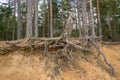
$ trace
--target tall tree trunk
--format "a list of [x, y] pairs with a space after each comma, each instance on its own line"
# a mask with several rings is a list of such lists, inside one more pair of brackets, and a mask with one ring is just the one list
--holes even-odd
[[32, 24], [33, 22], [32, 27], [32, 36], [36, 37], [35, 36], [35, 0], [32, 0]]
[[81, 1], [77, 0], [78, 4], [77, 7], [78, 19], [79, 32], [79, 37], [82, 37], [81, 30], [81, 20], [80, 22], [81, 17], [80, 6], [80, 2]]
[[35, 0], [35, 10], [34, 8], [35, 12], [35, 24], [34, 22], [35, 30], [35, 37], [38, 38], [38, 0]]
[[101, 26], [100, 15], [99, 4], [99, 0], [97, 0], [97, 18], [99, 31], [100, 42], [102, 39], [102, 30]]
[[43, 11], [44, 9], [43, 16], [43, 28], [42, 32], [44, 33], [42, 33], [44, 38], [46, 36], [45, 33], [46, 35], [45, 31], [47, 31], [45, 29], [46, 25], [45, 27], [46, 22], [45, 24], [46, 18], [46, 2], [47, 1], [43, 0], [43, 6], [44, 4]]
[[52, 25], [53, 20], [52, 9], [52, 0], [50, 0], [50, 37], [53, 37], [53, 23]]
[[26, 37], [29, 38], [33, 36], [32, 33], [32, 0], [27, 0], [27, 26], [26, 33]]
[[87, 16], [86, 7], [86, 0], [82, 0], [82, 10], [83, 22], [83, 31], [84, 29], [83, 33], [84, 37], [88, 36], [88, 31], [87, 22], [87, 18], [86, 14]]
[[50, 37], [50, 0], [47, 0], [48, 4], [47, 7], [48, 5], [48, 32], [47, 37]]
[[[10, 33], [9, 29], [10, 23], [9, 24], [10, 20], [10, 14], [8, 14], [7, 21], [6, 22], [7, 26], [6, 24], [6, 28], [5, 32], [6, 30], [5, 36], [5, 40], [9, 40], [9, 36], [8, 36]], [[11, 4], [10, 6], [11, 2], [10, 4], [11, 0], [8, 0], [8, 7], [10, 10]]]
[[93, 0], [90, 0], [90, 11], [91, 21], [91, 25], [90, 25], [92, 29], [92, 36], [94, 39], [95, 35], [95, 31], [94, 22], [93, 14], [94, 16], [93, 12], [92, 1]]
[[87, 17], [86, 4], [86, 0], [82, 0], [82, 10], [83, 22], [83, 36], [85, 41], [84, 42], [84, 46], [85, 48], [88, 42], [88, 30], [87, 21]]
[[15, 32], [16, 20], [16, 0], [14, 0], [14, 22], [15, 22], [13, 27], [12, 36], [12, 40], [15, 40]]
[[17, 0], [18, 6], [18, 12], [17, 10], [18, 14], [18, 21], [17, 34], [17, 39], [21, 39], [22, 34], [21, 36], [22, 31], [21, 18], [21, 0]]
[[[78, 27], [77, 23], [78, 25], [77, 15], [75, 15], [76, 19], [75, 21], [76, 23], [75, 22], [76, 32], [76, 38], [79, 34]], [[77, 13], [76, 2], [76, 0], [74, 0], [74, 7], [75, 13]]]

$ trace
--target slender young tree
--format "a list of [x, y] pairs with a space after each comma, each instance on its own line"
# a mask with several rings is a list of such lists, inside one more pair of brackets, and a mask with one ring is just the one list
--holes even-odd
[[43, 29], [42, 31], [43, 33], [42, 32], [43, 36], [44, 38], [46, 33], [45, 32], [45, 26], [46, 22], [45, 24], [46, 20], [46, 0], [43, 0]]
[[48, 4], [47, 6], [48, 8], [48, 32], [47, 37], [50, 37], [50, 0], [47, 0]]
[[18, 8], [18, 12], [17, 10], [18, 14], [18, 21], [17, 34], [17, 39], [21, 39], [22, 37], [21, 38], [22, 34], [21, 36], [22, 32], [22, 28], [21, 19], [21, 0], [17, 0]]
[[50, 37], [53, 37], [53, 25], [52, 22], [53, 24], [53, 20], [52, 7], [52, 0], [50, 0]]
[[102, 32], [101, 25], [100, 16], [99, 3], [101, 1], [97, 0], [97, 19], [98, 23], [99, 31], [100, 42], [102, 39]]
[[14, 0], [14, 17], [17, 17], [15, 16], [16, 12], [16, 0]]
[[[14, 22], [16, 22], [16, 0], [14, 0]], [[12, 34], [12, 39], [15, 40], [15, 29], [16, 23], [14, 23]]]
[[35, 30], [35, 37], [38, 38], [38, 0], [35, 0], [35, 4], [33, 5], [35, 5], [34, 10], [35, 14], [34, 12], [35, 16], [35, 24], [34, 22]]

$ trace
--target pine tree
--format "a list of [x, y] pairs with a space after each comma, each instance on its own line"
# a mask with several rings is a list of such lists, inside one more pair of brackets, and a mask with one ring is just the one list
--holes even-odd
[[35, 14], [34, 12], [35, 16], [35, 24], [34, 22], [35, 30], [35, 37], [38, 38], [38, 0], [35, 0], [35, 4], [33, 5], [35, 5], [34, 10]]
[[17, 0], [18, 8], [17, 13], [18, 11], [18, 21], [17, 34], [17, 39], [21, 39], [22, 37], [22, 30], [21, 17], [21, 0]]
[[27, 0], [27, 26], [26, 33], [26, 37], [29, 38], [33, 36], [32, 33], [32, 0]]

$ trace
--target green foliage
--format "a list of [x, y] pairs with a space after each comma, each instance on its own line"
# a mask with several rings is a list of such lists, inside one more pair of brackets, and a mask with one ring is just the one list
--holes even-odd
[[[115, 0], [100, 0], [100, 11], [101, 19], [102, 27], [102, 31], [104, 36], [103, 37], [104, 41], [105, 39], [106, 41], [108, 36], [110, 33], [113, 40], [114, 41], [120, 40], [119, 36], [120, 38], [119, 34], [120, 35], [119, 31], [120, 27], [119, 24], [120, 26], [120, 16], [119, 18], [120, 14], [120, 6], [119, 1]], [[108, 16], [108, 13], [110, 17], [110, 21], [111, 29], [112, 30], [109, 34]]]
[[[62, 21], [63, 23], [62, 19], [62, 15], [63, 13], [63, 18], [66, 20], [69, 14], [69, 12], [71, 9], [71, 1], [69, 0], [62, 0], [59, 2], [56, 0], [52, 0], [52, 9], [53, 13], [52, 11], [53, 17], [53, 27], [54, 31], [53, 29], [54, 33], [54, 36], [59, 36], [63, 30], [63, 28], [62, 30], [63, 26]], [[46, 1], [46, 5], [44, 2], [44, 0], [40, 6], [40, 10], [42, 10], [40, 12], [41, 16], [39, 16], [41, 21], [43, 22], [39, 23], [42, 25], [39, 27], [42, 27], [42, 31], [45, 26], [45, 35], [48, 35], [49, 33], [49, 19], [48, 21], [49, 17], [49, 13], [48, 10], [49, 12], [49, 7], [47, 6], [49, 6], [47, 2]], [[40, 36], [42, 34], [41, 32]]]
[[60, 12], [63, 12], [64, 17], [67, 18], [68, 16], [69, 11], [71, 11], [72, 5], [71, 4], [71, 0], [61, 0], [60, 4], [60, 8], [62, 11]]
[[[120, 0], [99, 0], [100, 2], [99, 6], [100, 10], [101, 25], [102, 29], [103, 40], [107, 41], [108, 39], [109, 34], [111, 34], [112, 40], [112, 41], [116, 41], [120, 40], [120, 35], [119, 31], [120, 27]], [[110, 19], [111, 30], [113, 31], [109, 31], [108, 18], [108, 14], [110, 18]], [[96, 1], [93, 1], [94, 5], [93, 3], [94, 7], [96, 7]], [[98, 27], [96, 27], [96, 30], [98, 34]]]
[[[120, 0], [99, 0], [100, 2], [100, 14], [102, 30], [103, 38], [105, 40], [107, 40], [109, 32], [108, 18], [108, 14], [109, 12], [110, 19], [111, 31], [112, 29], [111, 34], [113, 41], [115, 41], [120, 40]], [[52, 0], [53, 14], [53, 23], [54, 35], [55, 37], [60, 35], [64, 29], [69, 13], [73, 8], [72, 4], [73, 2], [73, 0]], [[0, 40], [12, 40], [13, 36], [13, 30], [15, 30], [14, 35], [16, 39], [17, 25], [17, 19], [13, 14], [13, 10], [14, 12], [13, 6], [8, 7], [8, 6], [3, 4], [3, 5], [0, 6]], [[43, 28], [45, 28], [45, 30], [44, 32], [46, 36], [47, 37], [49, 33], [49, 9], [47, 0], [46, 1], [46, 5], [42, 0], [42, 2], [39, 8], [38, 17], [39, 37], [42, 37], [43, 35]], [[21, 6], [21, 11], [22, 19], [23, 33], [24, 35], [26, 30], [26, 26], [27, 20], [26, 22], [26, 17], [27, 11], [26, 4], [24, 1]], [[72, 33], [72, 36], [77, 36], [77, 34], [78, 30], [74, 29]], [[96, 1], [93, 0], [93, 4], [94, 12], [96, 9]], [[96, 28], [96, 32], [98, 35], [98, 29], [97, 24], [95, 24]], [[89, 11], [89, 2], [87, 5], [87, 11]]]
[[10, 7], [0, 6], [0, 37], [1, 35], [0, 40], [11, 40], [12, 38], [12, 34], [11, 36], [13, 28], [14, 27], [16, 26], [13, 24], [17, 23], [15, 22], [15, 18], [12, 14], [12, 8]]
[[73, 29], [71, 37], [72, 36], [73, 37], [77, 37], [78, 35], [77, 36], [78, 29]]

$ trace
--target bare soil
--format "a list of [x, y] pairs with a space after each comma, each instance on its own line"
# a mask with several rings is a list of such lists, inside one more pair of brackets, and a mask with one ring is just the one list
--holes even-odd
[[[30, 50], [23, 51], [19, 50], [16, 50], [6, 55], [0, 55], [0, 80], [55, 80], [53, 79], [58, 80], [120, 80], [120, 45], [107, 45], [99, 44], [102, 50], [105, 54], [108, 60], [108, 61], [112, 63], [115, 69], [115, 76], [113, 77], [110, 76], [109, 72], [109, 68], [102, 60], [101, 62], [101, 66], [98, 67], [97, 62], [96, 55], [97, 57], [97, 52], [92, 46], [92, 53], [87, 53], [87, 54], [76, 52], [73, 54], [80, 54], [77, 59], [78, 64], [79, 68], [76, 67], [70, 64], [67, 65], [70, 67], [62, 68], [64, 69], [60, 71], [60, 74], [53, 78], [51, 77], [54, 77], [50, 75], [51, 73], [52, 65], [53, 65], [51, 61], [45, 57], [41, 51], [42, 50], [34, 50], [34, 52], [32, 54], [32, 61], [30, 64], [30, 58], [29, 56]], [[0, 48], [2, 48], [7, 46], [4, 42], [0, 42]], [[47, 62], [46, 64], [46, 60], [48, 60]], [[32, 62], [32, 67], [31, 65]]]

